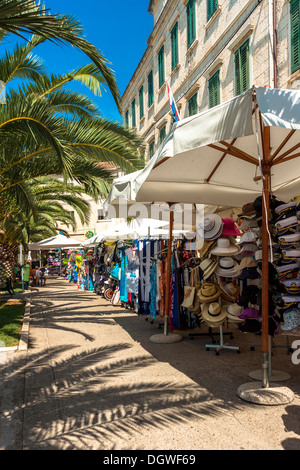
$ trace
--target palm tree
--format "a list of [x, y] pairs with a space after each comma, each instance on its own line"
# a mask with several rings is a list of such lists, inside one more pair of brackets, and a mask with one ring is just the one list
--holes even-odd
[[[101, 194], [107, 194], [112, 175], [106, 168], [104, 163], [111, 162], [128, 173], [142, 167], [143, 161], [141, 157], [142, 141], [138, 135], [117, 123], [109, 121], [102, 117], [92, 101], [84, 95], [69, 89], [70, 82], [77, 81], [94, 93], [100, 93], [104, 82], [103, 76], [94, 63], [78, 68], [64, 75], [47, 75], [39, 58], [32, 55], [33, 45], [39, 43], [39, 38], [33, 36], [31, 41], [15, 48], [13, 52], [7, 52], [0, 62], [0, 66], [5, 84], [11, 83], [15, 78], [28, 79], [7, 93], [5, 106], [0, 107], [0, 228], [5, 229], [5, 233], [0, 242], [0, 251], [14, 263], [15, 251], [10, 249], [18, 243], [33, 235], [32, 225], [40, 226], [42, 238], [45, 230], [55, 230], [54, 219], [72, 223], [65, 214], [50, 210], [49, 199], [42, 207], [41, 194], [47, 194], [46, 181], [49, 175], [62, 176], [62, 181], [58, 182], [56, 177], [56, 195], [52, 195], [52, 201], [64, 202], [70, 205], [75, 204], [77, 213], [82, 217], [87, 213], [86, 208], [80, 206], [81, 196], [84, 192], [97, 200]], [[71, 196], [77, 196], [78, 202], [74, 202]], [[38, 193], [34, 192], [33, 187], [38, 187]], [[54, 180], [49, 183], [54, 189]], [[24, 218], [30, 222], [26, 224]]]
[[0, 0], [0, 40], [10, 33], [15, 34], [23, 38], [27, 38], [33, 34], [39, 36], [39, 42], [49, 40], [57, 44], [63, 44], [71, 46], [82, 52], [95, 64], [109, 88], [114, 98], [118, 108], [120, 111], [120, 94], [116, 82], [114, 73], [109, 66], [109, 62], [104, 57], [101, 51], [84, 38], [82, 25], [76, 18], [66, 15], [50, 14], [41, 3], [33, 0]]

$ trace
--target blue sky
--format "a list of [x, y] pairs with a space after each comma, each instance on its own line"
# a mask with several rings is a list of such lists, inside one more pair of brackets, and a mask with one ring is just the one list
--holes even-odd
[[[149, 0], [117, 0], [109, 2], [105, 0], [44, 0], [45, 6], [50, 9], [52, 13], [58, 13], [71, 15], [79, 19], [84, 28], [86, 39], [102, 51], [105, 58], [111, 62], [111, 67], [115, 73], [119, 90], [123, 93], [147, 46], [147, 40], [153, 28], [153, 16], [148, 12]], [[36, 49], [36, 53], [45, 60], [47, 71], [51, 73], [64, 73], [89, 62], [89, 58], [69, 47], [63, 47], [54, 45], [49, 42]], [[110, 119], [121, 121], [121, 117], [108, 89], [102, 97], [94, 99], [100, 109], [102, 115]], [[6, 47], [9, 47], [9, 40], [6, 40]]]

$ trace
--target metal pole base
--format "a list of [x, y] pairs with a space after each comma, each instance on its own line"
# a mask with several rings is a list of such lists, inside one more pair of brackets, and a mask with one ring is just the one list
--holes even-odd
[[268, 388], [264, 388], [259, 384], [253, 382], [247, 383], [239, 387], [237, 391], [237, 395], [242, 399], [248, 402], [264, 405], [284, 405], [292, 402], [294, 398], [294, 393], [288, 388], [274, 385], [274, 386]]
[[183, 339], [181, 335], [177, 334], [167, 334], [169, 335], [161, 334], [157, 334], [150, 337], [150, 341], [154, 343], [166, 344], [177, 343], [181, 341]]
[[[268, 376], [268, 380], [271, 382], [279, 382], [287, 380], [288, 380], [292, 377], [287, 373], [275, 370], [272, 370], [272, 374]], [[260, 370], [256, 370], [249, 373], [249, 376], [254, 379], [257, 380], [262, 380], [263, 376], [261, 368]]]

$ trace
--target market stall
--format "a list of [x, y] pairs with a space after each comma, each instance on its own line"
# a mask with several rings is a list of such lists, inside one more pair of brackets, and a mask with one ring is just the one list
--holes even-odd
[[166, 139], [168, 150], [172, 141], [171, 149], [168, 155], [161, 148], [136, 179], [136, 201], [153, 200], [153, 195], [159, 200], [201, 203], [224, 204], [234, 207], [240, 207], [261, 197], [262, 263], [262, 359], [263, 387], [268, 387], [269, 323], [269, 275], [268, 248], [271, 243], [269, 221], [271, 195], [278, 197], [278, 204], [291, 201], [299, 192], [299, 174], [294, 160], [299, 156], [300, 110], [300, 91], [254, 87], [241, 95], [208, 111], [174, 124], [172, 129]]

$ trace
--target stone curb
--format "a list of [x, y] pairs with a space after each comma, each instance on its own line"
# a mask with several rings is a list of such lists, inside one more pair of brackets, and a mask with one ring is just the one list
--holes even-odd
[[24, 314], [23, 322], [21, 330], [20, 340], [19, 341], [19, 345], [14, 347], [2, 347], [0, 348], [0, 352], [11, 351], [25, 351], [28, 349], [29, 331], [30, 322], [31, 302], [26, 299], [25, 309]]

